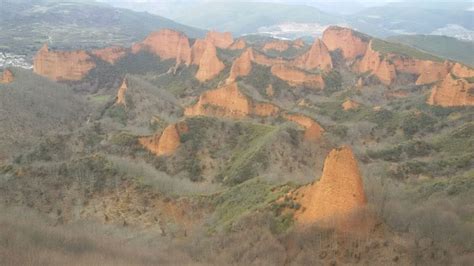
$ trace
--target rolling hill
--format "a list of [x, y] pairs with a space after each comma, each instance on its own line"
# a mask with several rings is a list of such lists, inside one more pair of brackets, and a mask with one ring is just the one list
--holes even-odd
[[388, 38], [389, 41], [402, 43], [425, 51], [434, 54], [438, 55], [445, 58], [462, 62], [468, 65], [474, 66], [474, 43], [472, 42], [459, 40], [455, 38], [445, 36], [431, 35], [400, 35], [396, 36], [392, 36]]

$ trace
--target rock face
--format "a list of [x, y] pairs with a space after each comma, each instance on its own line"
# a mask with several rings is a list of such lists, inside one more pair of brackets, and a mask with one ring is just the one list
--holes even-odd
[[200, 39], [196, 39], [192, 47], [191, 54], [191, 63], [195, 65], [199, 65], [202, 57], [207, 47], [207, 41]]
[[14, 81], [14, 76], [12, 72], [8, 69], [5, 69], [3, 72], [2, 77], [0, 79], [0, 84], [6, 84], [10, 83]]
[[252, 62], [254, 58], [253, 53], [253, 49], [249, 48], [240, 55], [233, 63], [231, 68], [229, 77], [226, 82], [231, 83], [235, 81], [238, 77], [247, 76], [250, 72], [252, 68]]
[[263, 51], [267, 52], [273, 50], [280, 52], [283, 52], [289, 49], [290, 47], [290, 43], [289, 41], [281, 40], [276, 40], [269, 42], [265, 43], [262, 49]]
[[158, 156], [169, 155], [175, 152], [179, 147], [181, 143], [181, 135], [188, 132], [188, 128], [185, 122], [181, 122], [176, 124], [172, 124], [166, 127], [162, 133], [147, 137], [143, 137], [139, 139], [139, 143], [148, 150], [154, 154]]
[[444, 78], [445, 79], [433, 88], [430, 96], [428, 99], [427, 103], [431, 105], [436, 105], [445, 107], [464, 106], [470, 106], [474, 105], [474, 83], [470, 83], [466, 80], [461, 78], [454, 78], [451, 73]]
[[246, 48], [247, 46], [247, 45], [244, 39], [239, 39], [233, 43], [228, 49], [233, 50], [242, 50]]
[[297, 114], [283, 114], [283, 117], [288, 120], [296, 123], [304, 128], [305, 128], [305, 132], [304, 139], [308, 141], [312, 141], [319, 140], [324, 132], [324, 129], [315, 121], [311, 118], [303, 115]]
[[197, 116], [201, 115], [206, 116], [226, 117], [235, 118], [242, 118], [250, 115], [267, 116], [276, 115], [279, 111], [278, 107], [268, 103], [257, 103], [242, 93], [235, 82], [220, 88], [203, 93], [200, 97], [198, 102], [194, 105], [185, 109], [185, 116]]
[[206, 36], [206, 40], [210, 42], [215, 46], [222, 49], [226, 49], [230, 47], [233, 43], [234, 41], [231, 33], [229, 32], [219, 33], [221, 32], [209, 31]]
[[370, 72], [378, 78], [383, 84], [388, 85], [392, 84], [395, 80], [397, 76], [395, 66], [383, 56], [379, 52], [372, 50], [372, 41], [368, 46], [364, 56], [357, 66], [358, 68], [358, 72], [362, 73], [366, 72]]
[[296, 191], [296, 201], [301, 204], [301, 208], [295, 213], [295, 218], [298, 223], [303, 225], [318, 222], [327, 223], [331, 225], [337, 220], [342, 219], [365, 206], [367, 202], [357, 161], [350, 147], [345, 146], [332, 150], [325, 160], [321, 179], [317, 182], [303, 187]]
[[167, 29], [163, 29], [158, 32], [151, 33], [145, 40], [140, 43], [137, 43], [132, 46], [132, 53], [138, 53], [139, 51], [146, 50], [158, 56], [162, 59], [176, 59], [177, 64], [183, 63], [187, 65], [191, 64], [191, 50], [188, 38], [182, 33], [172, 30]]
[[111, 64], [113, 64], [123, 57], [127, 54], [127, 49], [126, 49], [122, 47], [108, 47], [101, 49], [93, 50], [91, 53], [101, 59]]
[[212, 79], [216, 77], [226, 66], [221, 62], [217, 56], [216, 48], [213, 43], [206, 41], [206, 47], [199, 61], [199, 68], [197, 74], [196, 72], [196, 77], [199, 81], [204, 82]]
[[92, 69], [96, 66], [89, 55], [84, 51], [77, 51], [63, 52], [49, 51], [48, 46], [44, 45], [37, 53], [34, 59], [34, 72], [40, 75], [55, 81], [64, 80], [77, 81], [85, 77], [89, 72]]
[[455, 63], [452, 68], [451, 71], [451, 73], [455, 75], [456, 77], [465, 78], [474, 77], [474, 69], [468, 67], [460, 64], [461, 63]]
[[128, 80], [124, 79], [118, 91], [116, 100], [115, 105], [121, 105], [126, 106], [126, 98], [125, 96], [128, 89], [127, 82], [127, 81]]
[[418, 85], [428, 84], [436, 82], [442, 79], [449, 73], [450, 65], [448, 62], [437, 62], [426, 60], [421, 60], [393, 54], [387, 55], [389, 61], [393, 62], [397, 71], [402, 72], [414, 74], [418, 76], [416, 83]]
[[346, 110], [357, 109], [360, 105], [360, 104], [352, 100], [346, 100], [342, 105], [343, 110], [348, 111]]
[[321, 40], [317, 39], [313, 44], [308, 52], [295, 59], [294, 63], [293, 61], [294, 66], [307, 70], [320, 69], [324, 71], [328, 71], [332, 69], [333, 65], [332, 64], [332, 60], [327, 47]]
[[324, 89], [324, 81], [321, 75], [311, 74], [299, 70], [282, 64], [278, 64], [271, 67], [271, 73], [279, 78], [288, 82], [292, 86], [304, 85], [310, 87]]
[[353, 60], [357, 57], [365, 54], [369, 41], [368, 37], [351, 29], [335, 26], [331, 26], [326, 29], [323, 34], [323, 41], [330, 51], [334, 51], [340, 49], [345, 59], [349, 60]]

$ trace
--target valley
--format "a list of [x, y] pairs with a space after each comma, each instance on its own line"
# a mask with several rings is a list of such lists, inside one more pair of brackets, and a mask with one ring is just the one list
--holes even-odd
[[143, 36], [103, 47], [64, 49], [49, 46], [43, 39], [32, 56], [33, 70], [11, 67], [3, 69], [0, 82], [0, 207], [2, 211], [0, 237], [0, 265], [63, 264], [172, 265], [468, 265], [474, 261], [474, 135], [474, 69], [465, 64], [395, 42], [386, 41], [347, 27], [330, 26], [315, 40], [283, 40], [266, 37], [244, 36], [235, 37], [229, 32], [210, 31], [196, 35], [173, 26], [155, 29]]

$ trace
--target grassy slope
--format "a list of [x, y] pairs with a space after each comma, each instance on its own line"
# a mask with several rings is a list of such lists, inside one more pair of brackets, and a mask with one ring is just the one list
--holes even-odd
[[398, 43], [389, 42], [378, 39], [373, 39], [372, 47], [374, 50], [379, 51], [383, 54], [389, 53], [393, 53], [397, 54], [404, 55], [418, 59], [424, 60], [441, 61], [443, 60], [436, 56], [422, 51], [415, 48]]
[[397, 36], [392, 36], [388, 38], [389, 41], [402, 43], [427, 52], [433, 54], [449, 59], [455, 60], [474, 67], [474, 42], [462, 41], [451, 37], [432, 35], [399, 35]]

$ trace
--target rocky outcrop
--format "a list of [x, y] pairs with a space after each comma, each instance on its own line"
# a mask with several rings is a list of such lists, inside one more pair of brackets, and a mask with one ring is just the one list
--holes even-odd
[[234, 41], [231, 33], [229, 32], [219, 33], [221, 32], [209, 31], [206, 36], [206, 40], [210, 42], [216, 47], [223, 49], [227, 49], [228, 48], [232, 45]]
[[359, 103], [352, 100], [346, 100], [342, 105], [343, 110], [347, 111], [348, 110], [356, 109], [360, 107], [360, 104]]
[[295, 59], [293, 63], [294, 66], [307, 70], [320, 69], [324, 71], [328, 71], [332, 69], [333, 65], [332, 64], [332, 60], [327, 47], [320, 39], [316, 39], [311, 47], [309, 51]]
[[195, 76], [199, 81], [204, 82], [212, 79], [216, 77], [226, 66], [221, 62], [217, 56], [217, 52], [216, 48], [212, 42], [206, 41], [206, 47], [200, 58], [199, 63], [199, 68]]
[[304, 47], [305, 45], [305, 43], [303, 39], [299, 38], [299, 39], [294, 40], [292, 44], [292, 46], [298, 49], [300, 49]]
[[324, 87], [324, 81], [321, 75], [314, 74], [310, 74], [292, 67], [287, 66], [282, 64], [278, 64], [271, 67], [271, 73], [277, 77], [287, 82], [292, 86], [297, 86], [302, 85], [314, 88], [318, 88], [323, 89]]
[[178, 149], [181, 144], [181, 135], [188, 132], [188, 127], [185, 122], [181, 122], [176, 124], [172, 124], [166, 127], [161, 134], [156, 134], [152, 136], [145, 137], [139, 138], [139, 143], [145, 148], [154, 154], [158, 156], [166, 155], [170, 155], [174, 153]]
[[95, 63], [92, 60], [90, 55], [84, 51], [70, 51], [64, 52], [54, 51], [50, 51], [47, 45], [44, 45], [37, 53], [34, 59], [34, 72], [40, 75], [55, 81], [63, 80], [66, 81], [75, 81], [80, 80], [88, 74], [90, 70], [96, 67]]
[[126, 93], [128, 89], [127, 81], [128, 80], [124, 79], [118, 91], [116, 99], [115, 105], [121, 105], [126, 106]]
[[158, 56], [163, 60], [172, 59], [176, 59], [177, 64], [183, 63], [187, 65], [191, 64], [191, 50], [188, 38], [182, 33], [172, 30], [168, 29], [164, 29], [157, 32], [152, 33], [141, 42], [137, 43], [132, 46], [132, 53], [137, 53], [143, 50], [148, 51]]
[[253, 51], [250, 47], [240, 55], [233, 63], [230, 72], [230, 74], [226, 82], [228, 83], [228, 84], [233, 82], [239, 77], [247, 76], [250, 72], [252, 68], [252, 62], [254, 59]]
[[314, 183], [303, 187], [294, 192], [295, 200], [302, 206], [295, 214], [295, 219], [297, 223], [304, 225], [316, 223], [326, 224], [330, 226], [334, 226], [338, 220], [342, 220], [361, 209], [366, 205], [367, 201], [360, 172], [356, 158], [350, 147], [345, 146], [332, 150], [325, 160], [321, 179]]
[[361, 73], [370, 72], [378, 78], [383, 84], [388, 85], [392, 84], [395, 80], [397, 76], [396, 72], [395, 65], [390, 62], [385, 56], [382, 56], [379, 52], [372, 50], [372, 40], [367, 48], [364, 56], [360, 62], [356, 65], [357, 71]]
[[456, 78], [451, 74], [449, 74], [444, 78], [445, 79], [433, 88], [430, 96], [426, 102], [431, 105], [436, 105], [445, 107], [464, 106], [470, 106], [474, 105], [474, 83], [470, 83], [466, 80], [462, 78]]
[[286, 113], [282, 116], [287, 120], [291, 121], [301, 126], [305, 129], [304, 140], [311, 141], [319, 140], [324, 132], [324, 129], [315, 121], [311, 118], [303, 115], [297, 114], [290, 114]]
[[227, 49], [232, 50], [242, 50], [246, 48], [247, 46], [247, 45], [244, 39], [241, 38], [237, 40]]
[[407, 73], [418, 75], [416, 82], [417, 85], [421, 85], [433, 83], [438, 81], [444, 78], [448, 73], [451, 65], [447, 62], [442, 62], [426, 60], [421, 60], [405, 56], [394, 54], [387, 54], [386, 56], [394, 65], [397, 71]]
[[200, 39], [196, 39], [192, 47], [191, 52], [191, 63], [195, 65], [199, 65], [203, 55], [207, 47], [207, 41]]
[[203, 93], [196, 104], [185, 109], [185, 116], [197, 116], [201, 115], [206, 116], [241, 118], [251, 115], [264, 116], [270, 116], [275, 115], [279, 112], [279, 108], [272, 104], [255, 102], [240, 91], [236, 83], [231, 83], [220, 88]]
[[456, 63], [452, 66], [451, 73], [453, 74], [457, 77], [464, 78], [474, 77], [474, 69], [460, 64], [461, 63]]
[[263, 51], [267, 52], [273, 50], [280, 52], [283, 52], [289, 49], [290, 47], [290, 42], [285, 40], [276, 40], [269, 42], [265, 43], [262, 49]]
[[0, 84], [6, 84], [10, 83], [14, 81], [14, 76], [10, 69], [5, 69], [0, 79]]
[[111, 64], [113, 64], [123, 57], [127, 54], [127, 49], [122, 47], [105, 47], [107, 48], [93, 50], [91, 53], [101, 59]]
[[353, 60], [360, 56], [364, 55], [367, 49], [369, 41], [369, 37], [361, 33], [355, 31], [351, 29], [335, 26], [331, 26], [326, 29], [323, 34], [323, 40], [324, 44], [328, 47], [329, 51], [334, 51], [340, 49], [345, 59], [349, 60]]

